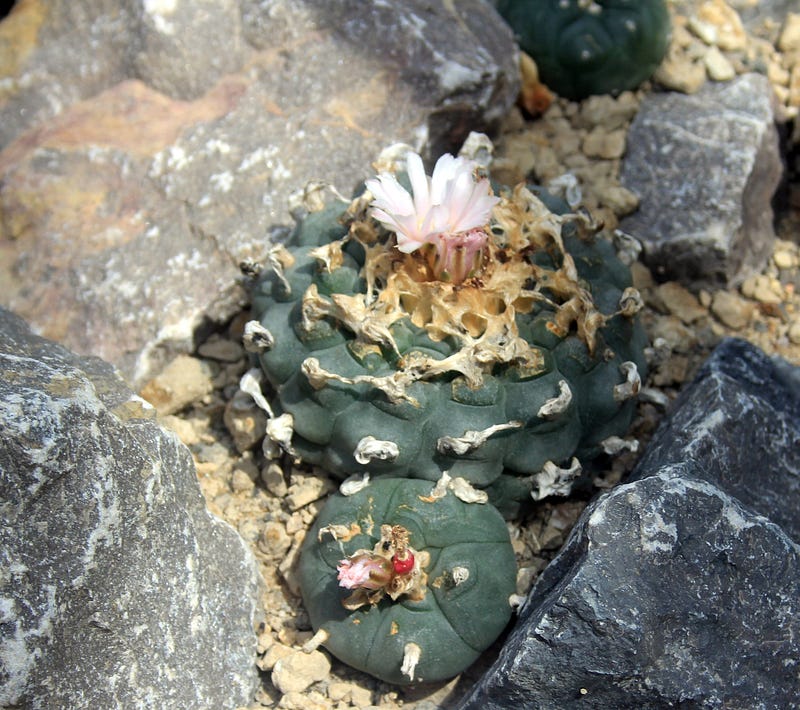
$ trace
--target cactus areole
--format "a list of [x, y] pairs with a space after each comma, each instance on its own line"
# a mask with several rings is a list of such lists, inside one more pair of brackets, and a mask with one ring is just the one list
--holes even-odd
[[520, 47], [536, 61], [540, 78], [549, 88], [565, 98], [577, 100], [596, 94], [617, 94], [622, 91], [635, 88], [654, 73], [667, 51], [671, 26], [666, 0], [498, 0], [495, 6], [517, 35]]
[[272, 249], [269, 268], [255, 285], [253, 311], [270, 346], [258, 358], [277, 396], [275, 415], [291, 425], [291, 436], [284, 434], [278, 443], [291, 453], [342, 478], [363, 473], [439, 480], [444, 470], [489, 493], [491, 501], [511, 515], [517, 502], [537, 495], [537, 476], [547, 469], [596, 456], [606, 438], [623, 435], [630, 424], [644, 363], [645, 337], [635, 315], [641, 304], [628, 271], [588, 218], [570, 213], [566, 204], [524, 184], [493, 194], [490, 184], [470, 161], [445, 155], [428, 178], [418, 156], [410, 155], [403, 174], [380, 173], [351, 203], [335, 201], [301, 219], [287, 242]]
[[516, 563], [503, 517], [490, 505], [462, 502], [452, 491], [421, 480], [380, 478], [351, 496], [335, 495], [329, 499], [303, 545], [298, 572], [304, 603], [318, 638], [338, 659], [388, 682], [398, 684], [441, 680], [454, 676], [471, 664], [498, 637], [510, 618], [509, 597], [515, 589]]

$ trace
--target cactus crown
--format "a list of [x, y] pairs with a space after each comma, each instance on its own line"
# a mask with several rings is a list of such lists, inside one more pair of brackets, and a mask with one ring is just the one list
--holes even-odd
[[[420, 242], [411, 253], [404, 251], [402, 238], [391, 237], [375, 218], [376, 209], [367, 207], [364, 198], [354, 200], [349, 209], [349, 232], [342, 238], [319, 247], [310, 253], [318, 262], [318, 268], [331, 275], [343, 265], [343, 248], [351, 239], [361, 245], [364, 256], [361, 274], [366, 284], [364, 292], [321, 295], [315, 283], [302, 295], [302, 330], [309, 335], [325, 319], [351, 331], [350, 348], [364, 359], [371, 353], [392, 359], [396, 369], [390, 376], [363, 376], [359, 380], [381, 390], [392, 403], [403, 401], [418, 405], [408, 386], [417, 381], [455, 373], [473, 390], [484, 385], [484, 376], [500, 366], [515, 369], [524, 378], [540, 374], [545, 367], [542, 351], [519, 336], [516, 315], [530, 313], [541, 303], [552, 307], [557, 315], [549, 326], [558, 337], [565, 337], [573, 327], [593, 354], [598, 329], [618, 313], [604, 315], [595, 308], [591, 295], [578, 276], [572, 257], [566, 252], [561, 235], [563, 218], [554, 214], [522, 184], [495, 206], [492, 224], [476, 264], [468, 277], [456, 283], [436, 267], [443, 249], [438, 244]], [[392, 327], [406, 319], [426, 333], [432, 342], [454, 342], [453, 353], [444, 358], [412, 350], [402, 355]], [[314, 361], [305, 361], [303, 370], [314, 388], [319, 389], [331, 382], [345, 381], [339, 373], [327, 372]], [[558, 267], [539, 266], [528, 259], [534, 252], [547, 252]]]
[[298, 567], [298, 577], [316, 639], [343, 661], [394, 684], [446, 679], [464, 670], [500, 634], [512, 614], [509, 599], [515, 588], [516, 562], [506, 526], [498, 511], [489, 505], [465, 503], [453, 491], [442, 491], [427, 481], [383, 477], [347, 497], [339, 493], [330, 497], [304, 542]]
[[671, 28], [669, 12], [665, 0], [498, 0], [495, 6], [518, 36], [520, 47], [535, 60], [541, 79], [549, 88], [565, 98], [579, 100], [594, 94], [614, 94], [636, 87], [656, 70], [667, 51]]

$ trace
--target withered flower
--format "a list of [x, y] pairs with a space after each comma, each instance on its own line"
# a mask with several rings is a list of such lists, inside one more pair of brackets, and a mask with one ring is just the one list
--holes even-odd
[[377, 590], [385, 587], [393, 575], [393, 570], [391, 562], [385, 558], [368, 552], [363, 552], [352, 557], [346, 558], [340, 561], [337, 567], [339, 585], [347, 589], [356, 589]]

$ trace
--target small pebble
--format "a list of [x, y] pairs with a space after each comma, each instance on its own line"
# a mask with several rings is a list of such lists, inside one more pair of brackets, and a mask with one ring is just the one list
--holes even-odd
[[298, 512], [294, 512], [286, 522], [286, 530], [289, 535], [293, 535], [305, 529], [306, 526], [302, 515]]
[[679, 317], [672, 315], [660, 316], [656, 318], [650, 331], [650, 335], [654, 340], [660, 338], [668, 345], [669, 349], [673, 352], [685, 353], [691, 350], [696, 344], [696, 339], [693, 330], [685, 325]]
[[351, 701], [352, 705], [358, 708], [363, 708], [372, 705], [372, 690], [357, 685], [353, 685], [351, 695]]
[[539, 570], [535, 567], [523, 567], [518, 570], [516, 581], [516, 593], [520, 595], [527, 595], [527, 594], [531, 588]]
[[197, 463], [208, 463], [220, 468], [226, 466], [232, 470], [232, 462], [229, 449], [220, 441], [213, 441], [210, 443], [202, 443], [192, 449]]
[[259, 666], [261, 670], [268, 671], [272, 670], [279, 660], [297, 652], [296, 649], [292, 649], [291, 647], [275, 642], [267, 650], [262, 659], [260, 659]]
[[688, 356], [682, 355], [673, 355], [666, 362], [659, 366], [652, 379], [654, 385], [658, 387], [664, 387], [672, 385], [680, 385], [686, 381], [689, 364]]
[[299, 693], [305, 690], [312, 684], [326, 679], [330, 672], [331, 664], [327, 656], [321, 652], [317, 650], [308, 653], [301, 651], [295, 651], [279, 659], [275, 664], [272, 670], [271, 679], [274, 686], [282, 693], [295, 692]]
[[596, 190], [600, 203], [610, 208], [617, 216], [622, 217], [635, 211], [639, 204], [639, 198], [631, 191], [619, 185], [605, 184], [596, 186]]
[[[292, 626], [286, 625], [278, 631], [278, 640], [284, 644], [296, 647], [302, 647], [314, 635], [309, 631], [302, 631]], [[297, 618], [294, 622], [297, 623]]]
[[372, 694], [371, 690], [350, 682], [338, 681], [330, 683], [328, 687], [328, 698], [335, 702], [344, 701], [356, 707], [362, 708], [372, 704]]
[[667, 88], [689, 94], [695, 93], [705, 84], [707, 76], [705, 65], [700, 61], [694, 61], [684, 56], [668, 56], [655, 73], [654, 78], [657, 82]]
[[242, 471], [247, 475], [248, 475], [253, 482], [257, 481], [260, 475], [259, 468], [252, 458], [245, 455], [237, 460], [235, 468]]
[[323, 695], [316, 691], [304, 693], [292, 691], [283, 695], [278, 704], [278, 708], [285, 710], [331, 710], [332, 705]]
[[792, 344], [800, 345], [800, 318], [791, 323], [788, 329], [787, 334], [788, 338]]
[[796, 255], [788, 250], [777, 250], [773, 256], [773, 262], [777, 268], [786, 270], [797, 266], [797, 262]]
[[800, 14], [791, 12], [787, 14], [778, 42], [778, 48], [784, 52], [793, 52], [800, 51]]
[[641, 292], [654, 287], [655, 285], [655, 281], [651, 272], [643, 263], [638, 261], [631, 264], [631, 273], [634, 287]]
[[237, 526], [237, 530], [242, 538], [251, 546], [255, 545], [260, 536], [261, 530], [261, 521], [251, 518], [245, 518], [241, 520]]
[[620, 158], [624, 154], [626, 145], [626, 131], [622, 129], [608, 132], [603, 128], [597, 127], [588, 133], [583, 141], [582, 148], [584, 154], [592, 158], [611, 159]]
[[791, 107], [795, 108], [800, 107], [800, 62], [796, 63], [791, 70], [789, 86], [786, 99]]
[[247, 473], [239, 468], [233, 470], [231, 485], [234, 492], [239, 493], [249, 493], [253, 491], [254, 487], [254, 482]]
[[767, 77], [772, 84], [784, 87], [788, 86], [790, 81], [790, 72], [786, 69], [774, 61], [769, 61], [767, 69]]
[[282, 469], [278, 463], [272, 461], [263, 466], [261, 473], [261, 479], [268, 491], [278, 498], [283, 498], [286, 494], [288, 489]]
[[349, 701], [351, 696], [351, 690], [353, 685], [349, 683], [339, 681], [335, 681], [328, 684], [328, 696], [333, 702], [344, 701]]
[[174, 415], [167, 415], [160, 420], [162, 424], [174, 432], [185, 446], [192, 446], [200, 442], [200, 437], [196, 428], [191, 421], [182, 418]]
[[609, 95], [598, 95], [587, 98], [580, 106], [580, 120], [582, 124], [590, 127], [597, 126], [602, 126], [605, 131], [614, 131], [625, 127], [634, 117], [638, 111], [639, 101], [632, 92], [626, 91], [615, 98]]
[[225, 425], [232, 437], [236, 447], [242, 454], [254, 448], [263, 438], [266, 431], [267, 417], [265, 413], [251, 401], [246, 401], [240, 397], [235, 397], [227, 403], [224, 411], [223, 420]]
[[745, 327], [750, 321], [754, 311], [754, 305], [738, 296], [737, 294], [725, 291], [718, 291], [713, 296], [710, 308], [713, 313], [724, 325], [735, 330], [739, 330]]
[[742, 294], [763, 304], [770, 304], [777, 305], [783, 301], [783, 289], [778, 279], [772, 278], [766, 275], [759, 274], [746, 279], [741, 288]]
[[710, 79], [714, 81], [729, 81], [736, 77], [736, 72], [733, 66], [717, 47], [711, 47], [704, 57], [704, 63]]
[[244, 351], [242, 346], [237, 342], [214, 335], [199, 346], [197, 352], [203, 357], [229, 363], [235, 362], [244, 356]]
[[689, 20], [688, 25], [688, 29], [698, 38], [708, 45], [713, 46], [716, 44], [718, 35], [717, 27], [712, 23], [701, 20], [696, 16], [692, 16]]
[[696, 17], [699, 22], [714, 27], [715, 40], [711, 43], [725, 51], [736, 51], [746, 49], [748, 39], [741, 20], [737, 12], [723, 0], [707, 0], [698, 10]]
[[661, 284], [657, 289], [657, 293], [663, 303], [670, 313], [678, 317], [686, 324], [690, 324], [707, 315], [707, 311], [695, 296], [679, 283], [672, 281]]
[[258, 549], [270, 560], [277, 562], [283, 559], [292, 544], [292, 539], [287, 533], [284, 525], [276, 521], [269, 521], [263, 527], [257, 543]]
[[188, 355], [179, 355], [168, 364], [161, 373], [144, 385], [139, 394], [156, 408], [161, 415], [173, 414], [210, 393], [214, 390], [213, 379], [216, 373], [209, 363]]
[[290, 510], [295, 511], [321, 498], [331, 492], [335, 487], [331, 481], [313, 476], [298, 476], [296, 481], [290, 485], [285, 498]]

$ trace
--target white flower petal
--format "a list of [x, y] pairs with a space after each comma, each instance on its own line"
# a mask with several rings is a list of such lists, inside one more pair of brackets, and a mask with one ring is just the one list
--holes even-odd
[[390, 214], [379, 208], [374, 207], [371, 213], [374, 218], [381, 222], [384, 226], [393, 231], [400, 229], [400, 224], [398, 220], [394, 215]]
[[472, 188], [463, 212], [454, 221], [454, 231], [461, 232], [485, 226], [489, 220], [492, 208], [499, 202], [499, 198], [493, 196], [488, 193], [489, 185], [487, 180], [481, 183], [475, 184]]
[[385, 173], [380, 175], [376, 178], [365, 181], [366, 186], [375, 198], [373, 205], [385, 211], [406, 215], [414, 214], [414, 204], [410, 195], [400, 184], [394, 176]]
[[447, 153], [442, 155], [436, 162], [431, 180], [431, 202], [435, 205], [440, 205], [446, 200], [446, 196], [449, 184], [458, 174], [464, 161], [458, 158], [454, 158], [451, 154]]
[[430, 207], [431, 203], [429, 178], [427, 177], [421, 157], [415, 153], [409, 153], [407, 157], [407, 172], [413, 194], [413, 201], [418, 217], [421, 217]]
[[449, 232], [451, 227], [450, 214], [450, 207], [446, 204], [438, 204], [433, 206], [426, 217], [426, 220], [422, 223], [420, 231], [430, 240], [431, 236]]
[[449, 208], [449, 220], [453, 232], [465, 231], [461, 223], [464, 214], [470, 210], [475, 184], [471, 174], [464, 173], [460, 173], [452, 182], [449, 190], [447, 203]]

